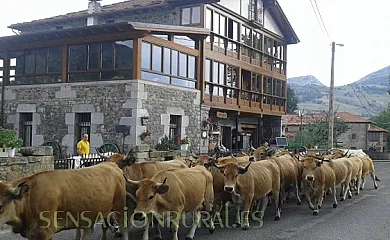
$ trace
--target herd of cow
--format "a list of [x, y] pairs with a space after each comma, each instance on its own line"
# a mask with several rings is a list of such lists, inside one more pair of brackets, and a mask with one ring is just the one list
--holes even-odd
[[[250, 228], [250, 217], [256, 212], [258, 219], [263, 219], [266, 207], [273, 202], [275, 206], [275, 220], [280, 220], [283, 204], [291, 194], [295, 195], [297, 204], [301, 206], [301, 197], [305, 198], [314, 215], [318, 215], [325, 197], [331, 195], [333, 199], [333, 207], [337, 208], [336, 186], [340, 185], [340, 201], [351, 198], [354, 192], [357, 196], [364, 187], [366, 174], [370, 174], [374, 182], [374, 187], [378, 188], [373, 161], [361, 150], [332, 149], [326, 155], [313, 152], [272, 151], [266, 147], [262, 146], [247, 153], [239, 152], [236, 156], [220, 157], [204, 155], [184, 157], [162, 162], [136, 162], [132, 155], [115, 154], [111, 156], [101, 156], [108, 159], [104, 162], [93, 166], [77, 169], [45, 171], [18, 179], [10, 183], [0, 182], [0, 226], [7, 224], [13, 227], [13, 233], [19, 233], [27, 239], [42, 240], [52, 239], [53, 235], [63, 230], [76, 229], [76, 240], [92, 238], [95, 220], [102, 220], [102, 232], [101, 239], [106, 239], [108, 228], [119, 230], [123, 240], [128, 238], [129, 227], [136, 222], [145, 222], [143, 240], [149, 239], [149, 226], [155, 225], [157, 239], [162, 239], [159, 221], [168, 213], [176, 215], [168, 217], [173, 235], [173, 239], [179, 239], [177, 234], [182, 214], [192, 212], [195, 219], [186, 239], [193, 239], [200, 220], [205, 214], [210, 217], [204, 222], [211, 234], [215, 229], [214, 222], [228, 202], [236, 207], [236, 223], [244, 229]], [[244, 203], [244, 211], [241, 215], [241, 204]]]

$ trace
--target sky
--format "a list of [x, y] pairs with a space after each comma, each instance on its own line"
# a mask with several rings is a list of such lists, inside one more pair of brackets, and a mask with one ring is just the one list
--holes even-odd
[[[278, 0], [289, 21], [300, 39], [300, 43], [288, 46], [287, 78], [309, 75], [313, 75], [326, 85], [330, 86], [331, 52], [331, 41], [344, 44], [344, 47], [336, 47], [335, 58], [335, 86], [340, 86], [354, 82], [368, 74], [390, 65], [390, 27], [389, 0], [374, 0], [370, 1], [356, 0], [316, 0], [330, 38], [322, 31], [309, 0]], [[0, 36], [15, 35], [7, 26], [15, 23], [24, 22], [86, 9], [89, 1], [72, 0], [60, 1], [36, 0], [32, 1], [22, 0], [13, 0], [1, 5], [2, 13], [0, 17]], [[101, 5], [110, 4], [123, 1], [121, 0], [102, 0]]]

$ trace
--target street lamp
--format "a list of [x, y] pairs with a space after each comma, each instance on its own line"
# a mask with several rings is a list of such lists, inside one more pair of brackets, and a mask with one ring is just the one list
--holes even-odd
[[302, 110], [298, 110], [298, 115], [300, 118], [300, 127], [301, 143], [301, 148], [303, 145], [303, 121], [302, 121], [304, 113], [304, 109], [301, 111]]
[[343, 45], [345, 44], [332, 42], [331, 47], [332, 45], [332, 50], [331, 69], [331, 75], [330, 88], [329, 107], [329, 115], [328, 144], [328, 148], [331, 149], [333, 148], [333, 139], [334, 133], [333, 135], [334, 123], [334, 111], [333, 107], [334, 91], [334, 63], [335, 51], [335, 47], [336, 45], [341, 47], [345, 46]]

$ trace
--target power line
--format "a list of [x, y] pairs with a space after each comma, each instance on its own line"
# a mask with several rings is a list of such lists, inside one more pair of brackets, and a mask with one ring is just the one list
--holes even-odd
[[372, 118], [372, 115], [371, 114], [362, 102], [360, 98], [354, 88], [352, 84], [351, 86], [354, 92], [362, 106], [367, 112]]
[[377, 112], [381, 110], [379, 110], [374, 108], [373, 104], [369, 102], [359, 87], [356, 83], [355, 81], [354, 83], [353, 83], [363, 97], [371, 108], [375, 111], [373, 112]]
[[[311, 1], [313, 0], [310, 0], [311, 5], [314, 13], [317, 19], [318, 24], [319, 24], [321, 29], [324, 34], [328, 36], [328, 37], [331, 42], [331, 38], [327, 30], [323, 20], [317, 4], [316, 0], [314, 0], [315, 5], [315, 8], [313, 2]], [[316, 8], [318, 11], [318, 15], [315, 9]], [[320, 19], [319, 17], [320, 15]]]

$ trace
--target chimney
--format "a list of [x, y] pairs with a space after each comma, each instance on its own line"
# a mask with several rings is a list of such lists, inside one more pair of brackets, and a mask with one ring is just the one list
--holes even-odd
[[91, 16], [88, 16], [87, 21], [87, 26], [96, 25], [98, 25], [98, 17], [94, 14], [101, 12], [101, 4], [98, 2], [102, 0], [87, 0], [89, 1], [88, 6], [88, 14]]

